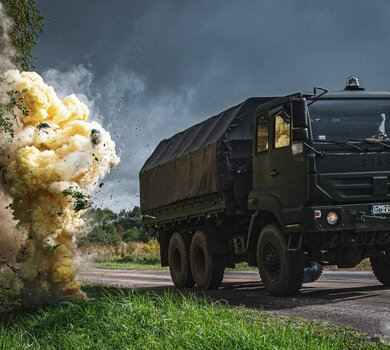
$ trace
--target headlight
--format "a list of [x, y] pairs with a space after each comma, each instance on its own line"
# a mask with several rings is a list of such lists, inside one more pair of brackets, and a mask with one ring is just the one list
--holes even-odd
[[335, 212], [332, 211], [328, 213], [326, 218], [329, 225], [336, 225], [338, 223], [339, 219], [339, 214]]

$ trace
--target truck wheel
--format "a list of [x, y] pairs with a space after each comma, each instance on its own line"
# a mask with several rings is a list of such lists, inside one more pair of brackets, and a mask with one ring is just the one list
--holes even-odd
[[171, 237], [168, 249], [168, 260], [170, 273], [174, 284], [177, 288], [183, 288], [185, 287], [190, 288], [194, 287], [195, 283], [191, 272], [189, 256], [191, 237], [190, 233], [186, 232], [178, 233], [180, 232], [175, 232]]
[[190, 253], [191, 269], [197, 288], [210, 290], [219, 288], [222, 282], [225, 268], [225, 260], [223, 256], [215, 256], [209, 255], [207, 240], [206, 234], [202, 231], [196, 231], [193, 237], [191, 244]]
[[305, 262], [304, 261], [304, 255], [302, 251], [288, 251], [286, 241], [280, 229], [275, 224], [269, 224], [263, 228], [260, 234], [257, 246], [257, 260], [261, 279], [264, 284], [266, 291], [270, 294], [276, 296], [289, 296], [294, 294], [299, 291], [303, 282]]
[[380, 282], [385, 286], [390, 286], [390, 247], [385, 248], [385, 255], [380, 257], [370, 258], [370, 261], [373, 272], [379, 282]]

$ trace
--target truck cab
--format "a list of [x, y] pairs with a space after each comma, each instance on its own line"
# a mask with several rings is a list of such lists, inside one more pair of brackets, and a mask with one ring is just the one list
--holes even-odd
[[270, 239], [255, 251], [254, 244], [262, 234], [258, 232], [264, 224], [252, 230], [253, 237], [249, 237], [248, 250], [252, 246], [252, 259], [262, 259], [263, 280], [273, 284], [272, 274], [267, 277], [267, 270], [283, 269], [280, 261], [294, 255], [291, 264], [299, 264], [302, 271], [302, 260], [307, 272], [313, 266], [337, 265], [342, 268], [353, 268], [365, 258], [370, 258], [374, 272], [379, 280], [386, 285], [390, 282], [390, 263], [388, 247], [390, 240], [390, 196], [388, 187], [390, 172], [390, 92], [369, 92], [356, 85], [348, 85], [344, 91], [330, 93], [322, 89], [320, 94], [296, 94], [259, 106], [254, 115], [253, 178], [253, 189], [249, 197], [249, 210], [254, 211], [254, 222], [261, 221], [262, 216], [271, 214], [275, 231], [280, 231], [287, 241], [285, 257], [278, 253], [280, 246], [277, 239], [271, 235]]

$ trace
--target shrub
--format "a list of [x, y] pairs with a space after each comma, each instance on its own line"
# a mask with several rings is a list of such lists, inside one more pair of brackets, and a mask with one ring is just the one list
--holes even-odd
[[150, 239], [149, 238], [145, 229], [141, 227], [132, 227], [124, 232], [123, 237], [123, 241], [128, 242], [146, 242]]
[[101, 227], [99, 226], [95, 227], [85, 236], [81, 239], [81, 242], [85, 241], [88, 242], [104, 245], [109, 245], [111, 244], [116, 245], [120, 243], [121, 242], [121, 238], [116, 229], [114, 223], [110, 223], [105, 226], [106, 227]]
[[117, 245], [85, 244], [79, 247], [80, 260], [84, 262], [90, 260], [91, 263], [96, 262], [130, 262], [148, 264], [155, 264], [160, 262], [159, 244], [156, 240], [152, 240], [151, 243], [147, 244], [139, 242], [131, 242], [127, 243], [123, 242]]

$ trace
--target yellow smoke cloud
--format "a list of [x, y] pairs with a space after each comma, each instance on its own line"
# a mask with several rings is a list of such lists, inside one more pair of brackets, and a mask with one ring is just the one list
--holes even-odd
[[100, 179], [111, 170], [119, 161], [115, 151], [115, 144], [108, 133], [97, 122], [88, 122], [89, 109], [73, 94], [61, 101], [52, 87], [48, 86], [37, 73], [12, 70], [6, 72], [4, 82], [15, 100], [14, 113], [17, 117], [18, 128], [12, 145], [13, 155], [7, 166], [6, 179], [6, 189], [13, 199], [12, 207], [14, 219], [19, 220], [19, 226], [27, 228], [28, 237], [18, 257], [22, 265], [18, 275], [24, 283], [25, 297], [30, 303], [40, 303], [65, 294], [80, 295], [79, 287], [75, 279], [76, 268], [73, 259], [75, 237], [82, 228], [81, 217], [88, 203], [88, 197]]

